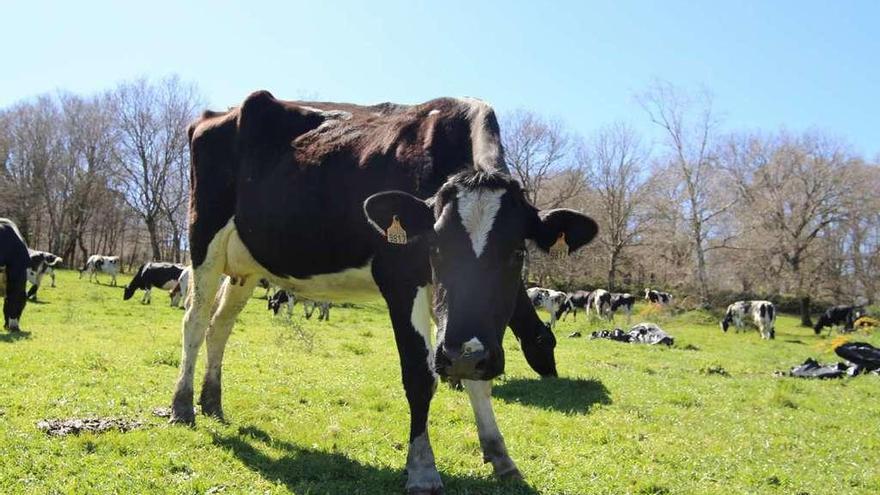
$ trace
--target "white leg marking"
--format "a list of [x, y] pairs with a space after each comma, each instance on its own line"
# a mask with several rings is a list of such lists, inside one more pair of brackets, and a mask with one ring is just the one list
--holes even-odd
[[443, 486], [438, 472], [436, 468], [434, 456], [426, 430], [412, 441], [409, 446], [406, 465], [407, 477], [407, 481], [405, 485], [406, 492], [416, 492], [423, 491], [432, 493]]
[[458, 191], [458, 210], [462, 223], [470, 238], [475, 255], [479, 258], [484, 249], [490, 232], [501, 204], [501, 197], [507, 192], [503, 190], [484, 190], [483, 189]]
[[491, 381], [462, 380], [463, 384], [467, 391], [474, 413], [478, 429], [478, 434], [484, 455], [484, 462], [492, 462], [495, 474], [499, 476], [519, 476], [517, 467], [509, 456], [502, 436], [498, 428], [491, 403]]
[[428, 368], [433, 370], [434, 356], [434, 350], [432, 342], [432, 318], [431, 297], [432, 285], [425, 285], [418, 288], [414, 298], [411, 313], [411, 323], [413, 327], [422, 337], [428, 352], [427, 356]]
[[226, 282], [222, 285], [219, 307], [213, 317], [206, 336], [207, 356], [204, 390], [210, 384], [219, 388], [222, 363], [225, 347], [237, 316], [245, 306], [257, 283], [257, 277], [247, 277], [244, 287]]
[[14, 318], [10, 318], [8, 322], [8, 326], [10, 330], [14, 331], [19, 330], [19, 320]]

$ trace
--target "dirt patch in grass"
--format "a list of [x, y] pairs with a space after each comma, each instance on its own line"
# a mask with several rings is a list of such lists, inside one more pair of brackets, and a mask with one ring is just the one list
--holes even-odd
[[139, 420], [120, 418], [73, 418], [69, 419], [45, 419], [38, 422], [37, 427], [49, 435], [54, 436], [58, 436], [77, 435], [84, 432], [99, 433], [113, 430], [125, 432], [142, 427], [145, 424]]

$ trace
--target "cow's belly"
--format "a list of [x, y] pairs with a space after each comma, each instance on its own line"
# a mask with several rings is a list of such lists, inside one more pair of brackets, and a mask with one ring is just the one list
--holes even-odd
[[338, 272], [313, 275], [307, 278], [284, 277], [276, 275], [256, 260], [242, 241], [232, 220], [217, 235], [227, 235], [224, 273], [235, 278], [259, 277], [268, 279], [271, 283], [292, 292], [297, 296], [320, 301], [345, 302], [361, 302], [374, 299], [378, 294], [378, 289], [372, 276], [370, 261], [359, 267], [341, 267]]
[[175, 287], [176, 283], [177, 285], [177, 281], [175, 278], [164, 283], [161, 287], [164, 290], [170, 290]]

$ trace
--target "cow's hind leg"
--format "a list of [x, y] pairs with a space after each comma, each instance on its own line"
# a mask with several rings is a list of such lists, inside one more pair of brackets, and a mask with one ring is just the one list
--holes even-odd
[[216, 260], [207, 260], [202, 265], [193, 268], [191, 280], [191, 303], [187, 309], [183, 320], [182, 341], [182, 354], [179, 374], [172, 402], [171, 422], [193, 424], [195, 420], [193, 409], [193, 376], [196, 359], [210, 321], [215, 297], [219, 286], [222, 267]]
[[463, 380], [464, 387], [467, 391], [474, 413], [478, 429], [478, 435], [483, 452], [484, 462], [492, 463], [495, 474], [500, 477], [518, 479], [522, 477], [517, 467], [508, 454], [504, 440], [497, 425], [491, 402], [492, 381], [483, 381]]
[[238, 285], [227, 282], [223, 285], [219, 307], [212, 320], [206, 336], [207, 352], [207, 359], [205, 375], [199, 401], [203, 415], [223, 419], [223, 414], [221, 396], [221, 373], [222, 363], [225, 347], [237, 316], [245, 306], [256, 285], [258, 278], [252, 276], [246, 279], [243, 285]]

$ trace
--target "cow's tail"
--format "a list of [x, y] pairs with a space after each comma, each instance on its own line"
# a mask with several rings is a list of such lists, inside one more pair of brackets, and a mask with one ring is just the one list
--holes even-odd
[[501, 140], [500, 129], [494, 110], [491, 106], [480, 100], [472, 98], [465, 99], [469, 107], [468, 116], [474, 168], [479, 170], [508, 172]]

